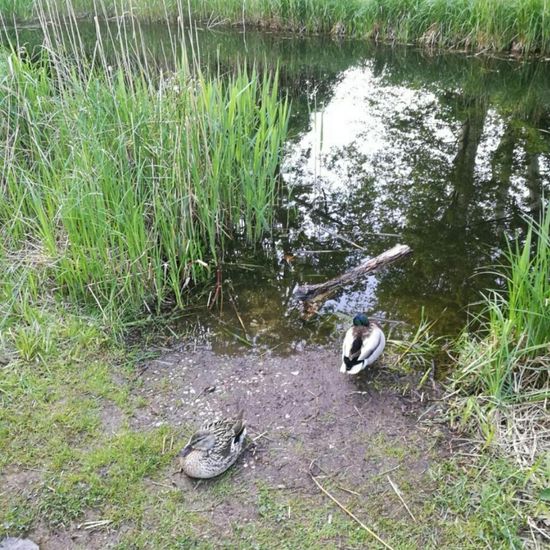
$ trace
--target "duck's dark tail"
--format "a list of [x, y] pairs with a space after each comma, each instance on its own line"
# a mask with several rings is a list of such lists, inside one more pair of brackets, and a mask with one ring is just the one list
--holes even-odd
[[245, 431], [245, 424], [243, 418], [244, 413], [244, 409], [241, 409], [238, 414], [236, 418], [235, 423], [233, 426], [233, 431], [235, 435], [234, 437], [235, 441], [239, 440]]
[[351, 359], [348, 357], [344, 357], [343, 359], [344, 365], [345, 363], [346, 370], [350, 370], [356, 365], [362, 362], [357, 359], [358, 358]]

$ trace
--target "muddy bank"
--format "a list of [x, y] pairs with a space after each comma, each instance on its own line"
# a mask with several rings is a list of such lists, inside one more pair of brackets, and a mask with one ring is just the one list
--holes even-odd
[[[43, 549], [149, 548], [152, 540], [158, 548], [376, 548], [368, 534], [327, 498], [313, 482], [311, 474], [338, 500], [393, 545], [414, 541], [415, 546], [427, 547], [445, 533], [438, 517], [432, 517], [427, 505], [439, 491], [429, 471], [448, 454], [450, 441], [437, 407], [437, 389], [429, 382], [417, 391], [418, 378], [388, 367], [396, 359], [386, 352], [380, 365], [354, 378], [339, 373], [339, 341], [328, 347], [308, 348], [286, 356], [252, 353], [224, 355], [212, 351], [210, 346], [189, 342], [142, 365], [129, 379], [121, 375], [118, 383], [128, 389], [133, 407], [124, 411], [108, 400], [102, 402], [99, 418], [105, 439], [91, 445], [98, 452], [114, 444], [121, 452], [92, 473], [104, 479], [135, 471], [124, 466], [127, 461], [133, 465], [138, 456], [153, 463], [162, 460], [162, 467], [152, 469], [134, 489], [136, 493], [120, 516], [115, 505], [86, 506], [75, 520], [61, 518], [54, 526], [42, 517], [27, 535]], [[191, 480], [178, 471], [177, 453], [191, 433], [206, 419], [233, 414], [243, 406], [249, 430], [248, 446], [231, 470], [214, 480]], [[17, 468], [3, 480], [18, 487], [22, 498], [44, 500], [43, 492], [50, 493], [70, 471], [48, 481], [49, 473], [31, 470], [29, 476]], [[158, 437], [158, 445], [145, 453], [142, 449], [149, 437]], [[82, 479], [86, 499], [93, 486], [88, 472]], [[392, 482], [419, 523], [413, 522]], [[121, 442], [137, 437], [137, 444], [125, 448]], [[69, 512], [74, 501], [63, 502], [61, 508]]]
[[[445, 452], [441, 444], [446, 436], [439, 427], [430, 427], [417, 421], [433, 403], [427, 395], [411, 391], [411, 378], [386, 369], [382, 366], [356, 377], [339, 374], [339, 353], [336, 347], [304, 351], [289, 357], [248, 355], [231, 357], [216, 354], [206, 349], [183, 349], [166, 355], [146, 365], [141, 377], [141, 386], [137, 391], [145, 404], [132, 419], [132, 428], [141, 430], [164, 424], [181, 428], [183, 436], [206, 419], [222, 414], [234, 414], [240, 406], [244, 407], [251, 443], [232, 470], [217, 480], [195, 482], [174, 471], [166, 477], [167, 484], [205, 496], [218, 484], [229, 482], [239, 496], [225, 496], [209, 514], [213, 527], [226, 528], [236, 519], [254, 520], [257, 516], [258, 485], [310, 495], [318, 493], [309, 476], [310, 469], [362, 497], [391, 490], [385, 475], [389, 471], [398, 480], [405, 474], [409, 484], [421, 478], [436, 458]], [[392, 514], [407, 514], [396, 497], [390, 495], [387, 503]], [[424, 497], [422, 491], [417, 491], [408, 505], [414, 508], [416, 497], [419, 505]]]

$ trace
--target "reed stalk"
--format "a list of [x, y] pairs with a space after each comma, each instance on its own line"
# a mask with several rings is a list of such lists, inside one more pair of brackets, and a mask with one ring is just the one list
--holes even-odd
[[163, 19], [167, 16], [175, 19], [182, 14], [200, 20], [211, 27], [224, 24], [253, 26], [304, 33], [323, 33], [406, 43], [419, 43], [427, 46], [479, 50], [498, 50], [547, 54], [550, 50], [550, 2], [546, 0], [519, 0], [515, 1], [489, 0], [231, 0], [187, 0], [182, 11], [179, 0], [65, 0], [0, 0], [0, 12], [7, 18], [31, 19], [37, 16], [44, 2], [49, 2], [59, 14], [65, 15], [72, 11], [79, 17], [88, 17], [97, 10], [103, 16], [112, 17], [121, 13], [147, 19]]
[[[191, 54], [176, 51], [180, 42], [175, 35], [172, 43], [173, 71], [161, 73], [149, 64], [145, 46], [136, 39], [135, 22], [120, 18], [117, 34], [100, 36], [92, 59], [84, 53], [74, 19], [62, 22], [50, 3], [43, 2], [39, 15], [45, 38], [43, 51], [32, 61], [18, 55], [16, 45], [0, 50], [0, 183], [0, 267], [5, 282], [0, 302], [14, 304], [14, 265], [41, 272], [41, 278], [50, 290], [74, 303], [92, 305], [106, 314], [131, 318], [144, 310], [158, 310], [168, 302], [183, 306], [187, 285], [204, 280], [222, 255], [227, 239], [240, 235], [252, 244], [270, 229], [278, 193], [277, 174], [281, 150], [286, 137], [289, 109], [287, 101], [279, 96], [276, 74], [260, 76], [255, 70], [239, 70], [232, 76], [203, 74]], [[105, 61], [104, 43], [119, 40], [118, 56]], [[68, 32], [60, 32], [61, 25], [69, 24]]]

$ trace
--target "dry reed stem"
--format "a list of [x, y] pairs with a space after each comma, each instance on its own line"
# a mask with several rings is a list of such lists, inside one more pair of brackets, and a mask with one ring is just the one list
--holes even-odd
[[383, 540], [373, 531], [368, 527], [360, 520], [349, 510], [342, 504], [319, 483], [314, 475], [312, 474], [311, 469], [312, 462], [309, 469], [309, 474], [311, 478], [320, 490], [327, 496], [341, 509], [348, 515], [366, 531], [386, 548], [390, 550], [395, 550]]
[[402, 496], [401, 492], [391, 479], [389, 475], [388, 474], [387, 478], [392, 488], [402, 503], [409, 515], [415, 523], [417, 521], [415, 517], [412, 513]]

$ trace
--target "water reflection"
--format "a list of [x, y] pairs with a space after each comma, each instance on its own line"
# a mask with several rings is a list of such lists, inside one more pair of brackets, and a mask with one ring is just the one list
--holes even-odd
[[[376, 47], [362, 42], [338, 42], [316, 38], [291, 38], [273, 34], [225, 32], [197, 32], [197, 47], [203, 63], [228, 72], [244, 61], [270, 71], [278, 65], [284, 94], [288, 93], [293, 103], [292, 133], [281, 169], [283, 182], [292, 194], [279, 208], [278, 229], [254, 252], [237, 239], [227, 255], [224, 273], [227, 291], [221, 315], [198, 314], [199, 321], [218, 335], [213, 344], [227, 350], [240, 338], [281, 351], [299, 348], [305, 341], [326, 343], [345, 316], [364, 309], [377, 316], [416, 325], [423, 307], [429, 319], [439, 318], [438, 331], [453, 334], [463, 326], [467, 304], [478, 298], [479, 290], [495, 284], [491, 274], [475, 275], [479, 268], [498, 260], [503, 244], [521, 225], [521, 213], [536, 211], [550, 182], [550, 72], [548, 62], [519, 62], [454, 54], [429, 56], [417, 50]], [[287, 310], [294, 284], [324, 280], [346, 270], [367, 256], [378, 254], [398, 242], [406, 243], [414, 249], [414, 257], [360, 283], [328, 301], [317, 320], [306, 325]], [[150, 62], [166, 66], [169, 43], [165, 27], [152, 25], [141, 28]], [[97, 39], [94, 25], [82, 24], [81, 33], [90, 49]], [[20, 40], [39, 42], [41, 36], [30, 32]]]
[[[521, 214], [539, 209], [542, 191], [550, 182], [550, 143], [548, 131], [550, 100], [550, 75], [544, 63], [515, 63], [508, 60], [469, 58], [453, 55], [431, 58], [412, 50], [366, 49], [331, 77], [332, 85], [314, 97], [297, 94], [294, 100], [308, 114], [289, 148], [282, 169], [284, 180], [293, 191], [291, 203], [296, 209], [287, 233], [273, 243], [280, 258], [292, 251], [296, 256], [291, 269], [280, 266], [283, 276], [277, 283], [281, 297], [298, 281], [313, 281], [330, 277], [358, 263], [364, 256], [377, 254], [399, 241], [414, 247], [414, 258], [372, 277], [325, 303], [323, 318], [330, 313], [350, 314], [364, 308], [379, 316], [416, 325], [423, 307], [430, 318], [439, 318], [438, 331], [453, 334], [463, 326], [467, 305], [479, 297], [479, 291], [496, 283], [490, 274], [479, 274], [479, 269], [500, 259], [502, 246], [522, 224]], [[331, 324], [325, 322], [322, 329], [302, 327], [294, 320], [290, 340], [325, 338]], [[279, 308], [282, 323], [270, 318], [278, 333], [289, 332], [289, 319], [284, 317], [284, 307]], [[272, 304], [285, 304], [274, 297], [263, 302], [273, 315]]]

